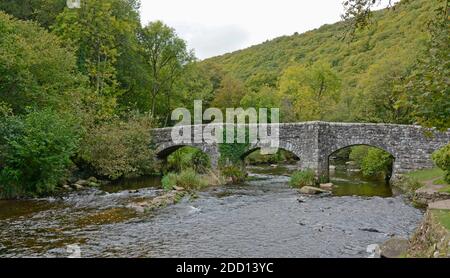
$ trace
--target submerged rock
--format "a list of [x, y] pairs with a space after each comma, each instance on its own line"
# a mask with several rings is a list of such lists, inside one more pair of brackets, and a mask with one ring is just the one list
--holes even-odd
[[323, 183], [325, 184], [320, 184], [320, 188], [326, 190], [332, 190], [334, 186], [334, 184], [332, 183]]
[[82, 190], [84, 187], [80, 184], [76, 183], [72, 185], [72, 188], [76, 190]]

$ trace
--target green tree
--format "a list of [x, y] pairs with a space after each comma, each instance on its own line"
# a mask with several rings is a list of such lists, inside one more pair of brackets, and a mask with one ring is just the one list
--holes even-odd
[[3, 167], [0, 171], [0, 194], [8, 198], [25, 195], [41, 195], [52, 193], [57, 185], [68, 173], [68, 168], [71, 164], [71, 158], [76, 152], [80, 136], [78, 121], [71, 116], [66, 114], [57, 113], [49, 109], [34, 111], [24, 116], [2, 115], [1, 119], [0, 134], [2, 139], [0, 145], [4, 152], [3, 158]]
[[119, 8], [123, 7], [122, 0], [106, 0], [102, 1], [90, 0], [82, 1], [81, 9], [66, 9], [58, 16], [57, 21], [54, 27], [54, 32], [58, 35], [69, 45], [76, 49], [78, 58], [78, 66], [80, 71], [88, 76], [90, 81], [91, 86], [97, 94], [114, 97], [120, 94], [118, 87], [117, 72], [117, 62], [120, 55], [119, 49], [119, 45], [128, 34], [133, 32], [136, 28], [136, 23], [134, 15], [130, 17]]
[[448, 144], [442, 148], [434, 153], [433, 153], [432, 157], [434, 161], [438, 167], [445, 171], [445, 179], [449, 184], [450, 182], [450, 144]]
[[13, 0], [0, 0], [0, 9], [13, 16], [19, 19], [26, 20], [32, 20], [38, 22], [42, 27], [48, 28], [53, 25], [55, 21], [57, 16], [63, 11], [66, 6], [66, 0], [19, 0], [21, 1]]
[[39, 108], [48, 107], [63, 110], [78, 108], [80, 99], [85, 92], [85, 78], [77, 73], [76, 58], [73, 52], [63, 47], [61, 41], [54, 35], [50, 34], [35, 23], [22, 21], [0, 12], [0, 100], [9, 104], [15, 113], [24, 113], [27, 107]]
[[421, 124], [428, 127], [435, 127], [444, 131], [450, 128], [450, 58], [450, 27], [448, 17], [448, 1], [445, 1], [445, 5], [440, 6], [435, 10], [436, 16], [428, 24], [430, 35], [427, 47], [426, 55], [419, 59], [416, 64], [410, 77], [406, 80], [405, 93], [406, 97], [398, 102], [400, 107], [407, 107], [412, 110], [412, 115]]
[[182, 73], [186, 65], [194, 59], [193, 55], [187, 48], [185, 41], [178, 37], [174, 29], [169, 27], [159, 20], [151, 23], [144, 27], [140, 35], [140, 39], [142, 44], [143, 55], [148, 66], [151, 79], [151, 110], [152, 116], [156, 117], [156, 105], [158, 97], [161, 97], [166, 103], [165, 111], [161, 111], [161, 114], [168, 114], [171, 107], [170, 103], [173, 95], [173, 86], [176, 80]]
[[[309, 120], [324, 120], [329, 119], [331, 113], [334, 109], [339, 100], [340, 94], [340, 81], [337, 75], [329, 65], [319, 63], [308, 67], [297, 65], [288, 67], [280, 78], [279, 87], [279, 91], [283, 98], [287, 98], [294, 102], [293, 110], [295, 111], [298, 120], [304, 121]], [[290, 113], [289, 109], [286, 113]]]
[[410, 109], [398, 105], [398, 103], [404, 96], [403, 83], [405, 77], [408, 73], [412, 63], [412, 58], [408, 57], [398, 48], [394, 53], [386, 56], [386, 57], [371, 65], [365, 74], [362, 76], [358, 86], [360, 93], [355, 99], [356, 104], [352, 107], [360, 120], [367, 122], [374, 122], [393, 123], [408, 124], [412, 123], [410, 115]]
[[242, 98], [246, 95], [247, 91], [243, 82], [234, 78], [229, 75], [223, 77], [220, 86], [215, 93], [215, 97], [212, 103], [212, 106], [222, 109], [231, 108], [235, 108], [240, 107], [240, 103]]

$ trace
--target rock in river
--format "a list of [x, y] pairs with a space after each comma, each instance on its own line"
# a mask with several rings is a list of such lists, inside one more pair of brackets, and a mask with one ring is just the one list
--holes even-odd
[[384, 258], [398, 258], [405, 255], [406, 254], [409, 247], [409, 240], [407, 239], [397, 237], [393, 237], [382, 244], [381, 248], [381, 257]]
[[315, 187], [309, 186], [305, 186], [298, 190], [302, 194], [314, 195], [315, 194], [327, 193], [329, 191]]
[[334, 185], [333, 183], [323, 183], [325, 184], [320, 184], [320, 188], [322, 189], [331, 191], [333, 189]]

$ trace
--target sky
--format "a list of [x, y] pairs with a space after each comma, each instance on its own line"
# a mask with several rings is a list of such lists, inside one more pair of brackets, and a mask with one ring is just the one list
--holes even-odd
[[179, 36], [187, 41], [189, 48], [194, 50], [197, 57], [203, 59], [245, 48], [284, 35], [291, 35], [296, 32], [300, 33], [317, 28], [325, 24], [335, 23], [340, 20], [340, 16], [343, 11], [342, 0], [141, 0], [141, 16], [143, 25], [156, 20], [161, 20], [168, 25], [174, 28]]

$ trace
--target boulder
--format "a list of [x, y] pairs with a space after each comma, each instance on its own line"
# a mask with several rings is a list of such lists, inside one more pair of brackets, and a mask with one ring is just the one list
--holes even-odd
[[79, 185], [81, 186], [85, 186], [89, 185], [89, 181], [80, 179], [81, 180], [79, 180], [76, 182], [74, 183]]
[[83, 185], [81, 185], [77, 183], [73, 184], [72, 187], [76, 190], [80, 190], [84, 188]]
[[184, 191], [185, 189], [185, 188], [178, 186], [173, 186], [173, 189], [176, 191]]
[[372, 244], [368, 246], [367, 247], [366, 252], [369, 253], [368, 259], [369, 258], [380, 258], [381, 254], [380, 246], [377, 244]]
[[323, 183], [325, 184], [320, 184], [320, 188], [326, 190], [332, 190], [334, 186], [334, 184], [332, 183]]
[[381, 252], [381, 257], [384, 258], [398, 258], [403, 256], [408, 253], [407, 252], [409, 247], [409, 240], [407, 239], [397, 237], [393, 237], [382, 244], [380, 248]]
[[98, 183], [98, 182], [97, 178], [93, 177], [91, 177], [87, 180], [90, 182]]
[[300, 187], [299, 192], [302, 194], [314, 195], [315, 194], [327, 193], [329, 191], [315, 187], [309, 186], [305, 186], [301, 188]]
[[71, 190], [72, 188], [68, 185], [66, 184], [61, 187], [65, 190]]

